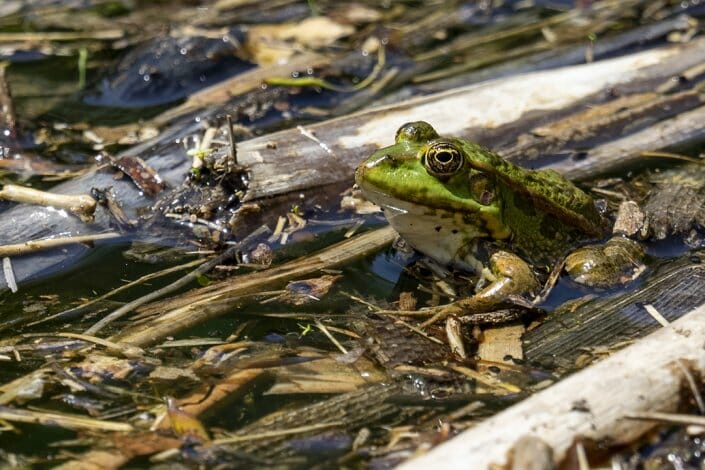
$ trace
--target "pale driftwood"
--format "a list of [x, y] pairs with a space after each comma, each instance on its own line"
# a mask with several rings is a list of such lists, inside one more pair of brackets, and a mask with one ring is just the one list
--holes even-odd
[[67, 210], [77, 216], [84, 222], [88, 223], [93, 221], [97, 203], [95, 199], [89, 195], [85, 194], [73, 195], [65, 195], [42, 191], [31, 188], [9, 184], [4, 186], [0, 192], [0, 199], [21, 203], [43, 205]]
[[28, 241], [23, 243], [4, 245], [0, 246], [0, 257], [7, 257], [18, 256], [34, 252], [72, 244], [89, 243], [102, 240], [118, 238], [121, 234], [113, 232], [80, 236], [62, 237]]
[[368, 232], [338, 243], [324, 250], [269, 269], [242, 276], [236, 276], [169, 300], [156, 307], [160, 314], [156, 319], [127, 329], [110, 338], [114, 341], [143, 346], [157, 343], [167, 336], [174, 335], [186, 329], [231, 311], [234, 299], [240, 296], [261, 290], [273, 284], [278, 284], [316, 272], [321, 269], [333, 267], [349, 262], [353, 259], [375, 251], [390, 243], [397, 234], [390, 226]]
[[[358, 163], [376, 149], [391, 144], [397, 128], [407, 121], [424, 120], [430, 122], [442, 134], [460, 136], [477, 135], [480, 129], [491, 129], [518, 122], [532, 113], [568, 109], [611, 88], [629, 87], [639, 80], [646, 89], [702, 62], [705, 58], [705, 38], [682, 45], [664, 47], [605, 61], [499, 79], [418, 98], [381, 108], [375, 108], [309, 126], [286, 130], [246, 141], [238, 145], [238, 160], [251, 171], [251, 183], [246, 196], [248, 200], [309, 188], [338, 181], [349, 180]], [[561, 171], [574, 164], [573, 160], [554, 167]], [[650, 148], [662, 148], [658, 142], [650, 142]], [[623, 162], [622, 157], [604, 156]]]
[[410, 461], [398, 468], [406, 470], [433, 468], [467, 468], [486, 469], [495, 464], [506, 466], [510, 449], [525, 435], [538, 437], [552, 447], [555, 462], [560, 462], [577, 439], [584, 438], [618, 444], [631, 442], [653, 427], [655, 423], [625, 419], [628, 415], [648, 411], [674, 412], [679, 407], [682, 388], [686, 379], [678, 366], [679, 361], [697, 374], [705, 374], [705, 356], [702, 349], [702, 342], [705, 335], [705, 305], [701, 305], [667, 328], [663, 328], [605, 360], [566, 379], [557, 384], [494, 416], [434, 449], [426, 455]]

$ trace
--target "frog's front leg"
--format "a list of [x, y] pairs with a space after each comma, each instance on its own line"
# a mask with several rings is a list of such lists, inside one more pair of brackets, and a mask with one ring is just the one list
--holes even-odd
[[592, 287], [604, 288], [613, 287], [631, 281], [638, 275], [642, 260], [645, 254], [642, 245], [638, 242], [623, 236], [615, 236], [602, 245], [590, 245], [577, 249], [566, 257], [565, 264], [565, 269], [574, 281]]
[[540, 285], [529, 265], [522, 259], [511, 253], [500, 251], [491, 256], [489, 262], [489, 272], [482, 274], [489, 284], [474, 295], [470, 297], [458, 300], [449, 304], [439, 307], [436, 314], [420, 326], [425, 327], [450, 316], [456, 316], [460, 317], [477, 313], [484, 313], [496, 310], [507, 303], [507, 299], [511, 296], [532, 294], [537, 291]]

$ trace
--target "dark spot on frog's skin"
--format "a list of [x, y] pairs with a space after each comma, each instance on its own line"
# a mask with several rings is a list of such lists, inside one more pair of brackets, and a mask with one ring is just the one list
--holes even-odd
[[451, 232], [452, 234], [456, 234], [459, 233], [458, 229], [452, 229]]
[[546, 239], [550, 240], [555, 238], [560, 231], [560, 225], [555, 218], [549, 216], [545, 216], [541, 222], [539, 229], [542, 236]]
[[531, 202], [530, 199], [515, 195], [514, 200], [514, 204], [517, 209], [521, 211], [527, 216], [532, 217], [536, 215], [536, 210], [534, 206]]
[[440, 232], [442, 228], [441, 226], [437, 226], [434, 228], [436, 232]]
[[480, 218], [474, 215], [470, 214], [464, 214], [462, 218], [464, 224], [467, 225], [471, 225], [479, 227], [484, 227], [484, 225]]
[[416, 196], [422, 199], [426, 199], [428, 196], [429, 191], [428, 188], [419, 188]]

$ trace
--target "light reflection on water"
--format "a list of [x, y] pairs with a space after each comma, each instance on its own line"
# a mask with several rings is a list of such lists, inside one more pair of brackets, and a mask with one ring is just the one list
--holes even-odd
[[394, 284], [397, 283], [406, 264], [406, 260], [401, 259], [395, 255], [395, 251], [387, 249], [377, 254], [373, 260], [372, 260], [370, 268], [373, 273], [387, 281]]

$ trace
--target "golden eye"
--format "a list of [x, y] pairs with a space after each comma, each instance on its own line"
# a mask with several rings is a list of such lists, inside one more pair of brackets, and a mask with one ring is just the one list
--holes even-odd
[[446, 142], [436, 142], [431, 144], [424, 155], [424, 164], [428, 173], [438, 178], [447, 178], [455, 174], [462, 168], [464, 161], [463, 153], [456, 147], [450, 143]]

